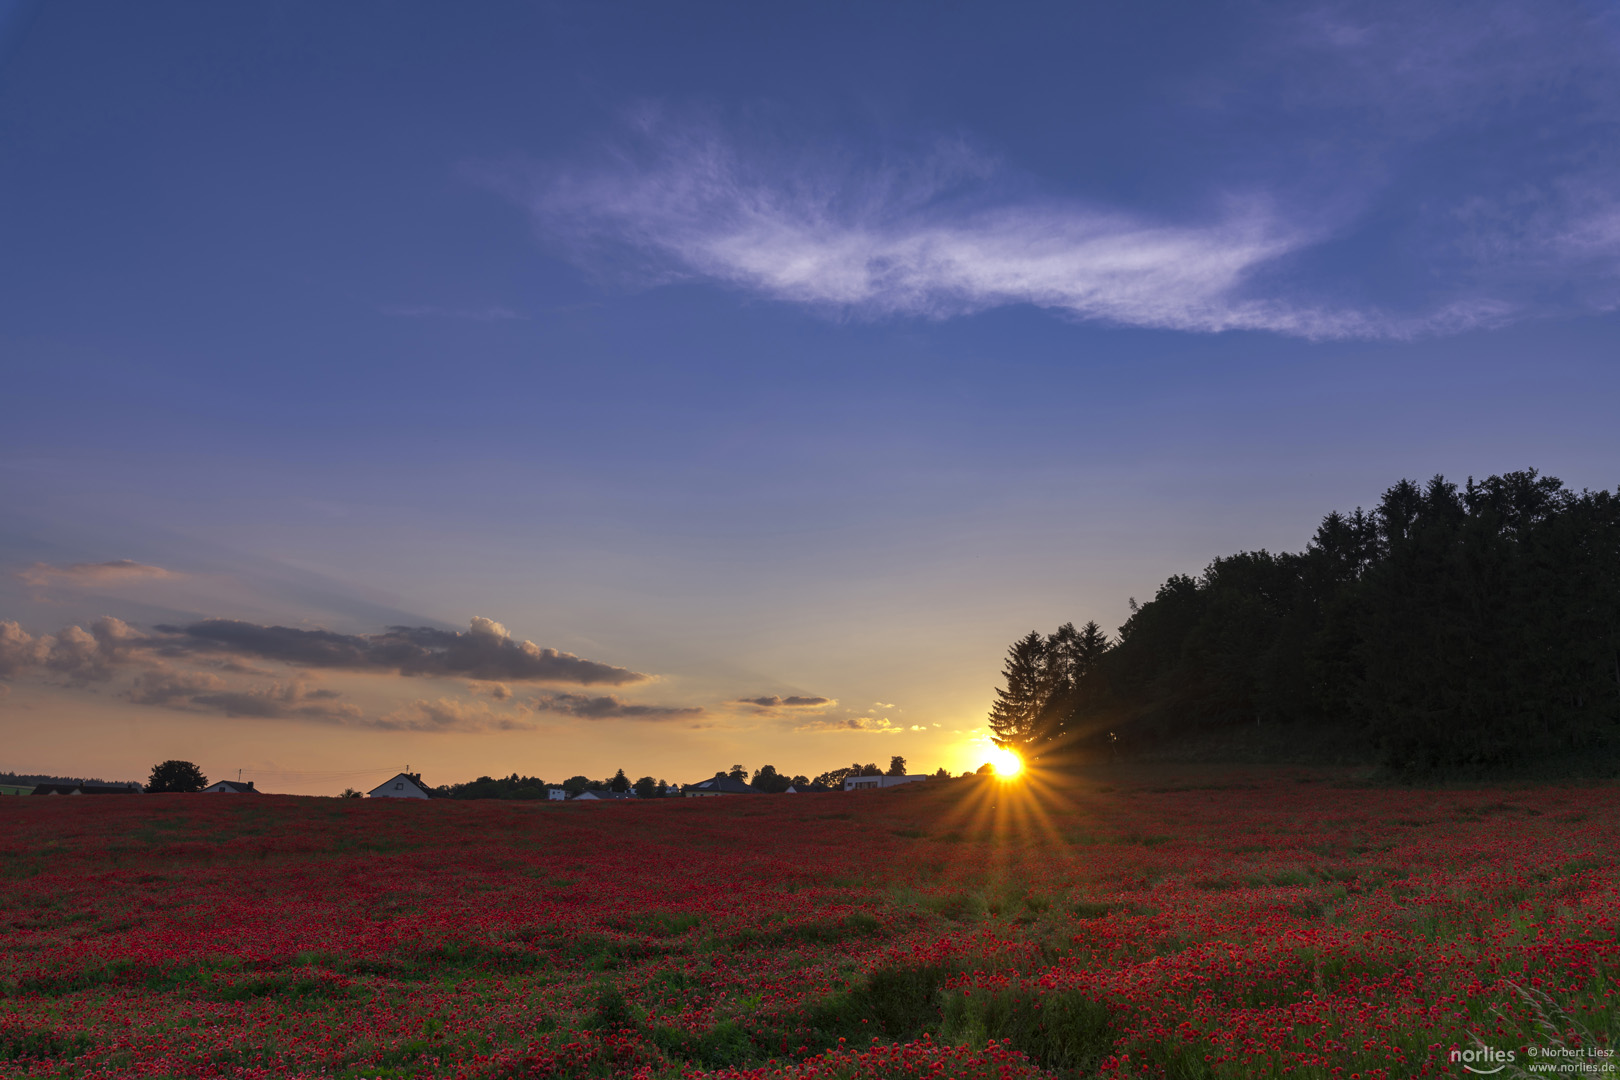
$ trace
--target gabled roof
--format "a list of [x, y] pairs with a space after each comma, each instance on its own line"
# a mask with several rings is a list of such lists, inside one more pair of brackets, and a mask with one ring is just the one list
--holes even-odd
[[637, 797], [633, 791], [617, 792], [609, 790], [602, 791], [592, 790], [586, 790], [574, 798], [587, 798], [593, 800], [616, 800], [629, 799]]
[[249, 793], [258, 794], [253, 782], [243, 782], [224, 780], [215, 783], [204, 789], [206, 791], [212, 791], [219, 789], [237, 793]]
[[811, 793], [828, 792], [835, 790], [824, 784], [816, 783], [811, 783], [800, 785], [791, 785], [785, 789], [786, 793]]
[[391, 790], [391, 785], [402, 780], [411, 784], [431, 799], [433, 793], [426, 785], [405, 773], [399, 773], [385, 781], [366, 794], [373, 795], [380, 791]]
[[726, 794], [752, 794], [759, 793], [757, 789], [746, 783], [738, 781], [724, 773], [717, 773], [713, 778], [685, 786], [684, 791], [695, 791], [716, 792]]

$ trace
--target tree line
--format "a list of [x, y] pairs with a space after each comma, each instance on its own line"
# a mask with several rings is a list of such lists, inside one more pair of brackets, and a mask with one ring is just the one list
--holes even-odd
[[[572, 797], [587, 791], [634, 792], [640, 798], [663, 798], [670, 785], [664, 780], [646, 776], [632, 782], [621, 768], [610, 778], [596, 780], [580, 775], [555, 783], [514, 773], [506, 778], [480, 777], [473, 781], [440, 786], [432, 790], [436, 797], [456, 799], [546, 799], [550, 789], [561, 787]], [[788, 775], [767, 764], [751, 772], [739, 763], [717, 773], [749, 785], [762, 793], [781, 793], [791, 786], [802, 788], [815, 784], [837, 789], [848, 776], [873, 775], [904, 775], [907, 767], [906, 757], [893, 755], [887, 771], [874, 763], [859, 764], [827, 770], [812, 779], [802, 774]], [[935, 775], [948, 776], [943, 768]]]
[[1094, 622], [1026, 635], [1010, 647], [989, 722], [997, 743], [1052, 763], [1148, 750], [1239, 726], [1275, 727], [1304, 746], [1326, 735], [1362, 746], [1393, 770], [1421, 774], [1459, 768], [1510, 767], [1543, 758], [1620, 750], [1620, 497], [1605, 491], [1571, 491], [1558, 480], [1528, 469], [1458, 486], [1437, 475], [1424, 486], [1406, 479], [1388, 489], [1373, 511], [1329, 512], [1303, 552], [1274, 554], [1263, 550], [1216, 558], [1199, 576], [1173, 575], [1146, 604], [1130, 600], [1130, 616], [1112, 639]]
[[[622, 768], [612, 776], [598, 781], [579, 774], [557, 783], [515, 773], [503, 778], [482, 776], [472, 781], [443, 785], [429, 789], [418, 772], [403, 773], [436, 797], [454, 799], [549, 799], [551, 789], [562, 788], [571, 798], [587, 791], [634, 792], [639, 798], [664, 798], [672, 785], [648, 775], [632, 782]], [[839, 789], [847, 776], [906, 775], [907, 759], [900, 755], [892, 755], [887, 771], [872, 762], [827, 770], [813, 780], [801, 774], [787, 776], [768, 763], [751, 773], [739, 763], [717, 773], [748, 784], [762, 793], [782, 793], [790, 787], [806, 788], [813, 784]], [[208, 779], [192, 761], [170, 760], [154, 765], [145, 790], [150, 793], [198, 793], [208, 786]], [[9, 777], [16, 782], [57, 782], [60, 778], [0, 773], [0, 782]], [[340, 793], [343, 798], [360, 798], [364, 793], [351, 787]], [[945, 779], [950, 774], [942, 767], [934, 775]]]

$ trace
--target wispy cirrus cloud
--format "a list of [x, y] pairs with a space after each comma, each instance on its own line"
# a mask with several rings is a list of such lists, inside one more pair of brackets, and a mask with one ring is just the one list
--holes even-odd
[[16, 576], [23, 584], [37, 588], [64, 586], [84, 588], [101, 588], [141, 581], [171, 579], [181, 575], [166, 569], [125, 559], [96, 563], [76, 563], [59, 565], [37, 562], [26, 568], [16, 572]]
[[900, 734], [907, 730], [906, 725], [898, 725], [883, 717], [863, 716], [807, 716], [797, 721], [792, 730], [800, 732], [819, 732], [823, 733], [856, 732], [879, 734]]
[[609, 244], [640, 253], [640, 269], [649, 280], [710, 279], [777, 299], [862, 315], [943, 318], [1010, 304], [1031, 304], [1121, 324], [1204, 331], [1285, 326], [1293, 332], [1330, 334], [1345, 317], [1237, 299], [1234, 293], [1252, 270], [1307, 243], [1309, 231], [1280, 217], [1259, 198], [1231, 198], [1210, 220], [1185, 224], [1060, 197], [998, 202], [960, 188], [979, 185], [992, 166], [958, 147], [900, 170], [837, 173], [751, 161], [715, 129], [647, 126], [633, 149], [596, 169], [485, 170], [484, 179], [522, 201], [545, 236], [564, 242], [585, 260]]
[[[1185, 133], [1186, 160], [1152, 158], [1156, 172], [1175, 171], [1175, 195], [1099, 196], [1022, 176], [1016, 167], [957, 138], [910, 157], [863, 155], [843, 146], [783, 149], [794, 140], [645, 105], [599, 154], [537, 165], [477, 166], [470, 173], [523, 206], [541, 236], [592, 269], [646, 283], [705, 281], [842, 316], [945, 318], [1011, 305], [1032, 305], [1086, 321], [1202, 333], [1253, 329], [1308, 338], [1406, 338], [1492, 327], [1535, 316], [1611, 311], [1620, 305], [1620, 51], [1614, 18], [1571, 3], [1472, 5], [1329, 4], [1259, 16], [1243, 55], [1224, 54], [1168, 94], [1164, 139]], [[1130, 157], [1137, 145], [1087, 147], [1093, 154]]]

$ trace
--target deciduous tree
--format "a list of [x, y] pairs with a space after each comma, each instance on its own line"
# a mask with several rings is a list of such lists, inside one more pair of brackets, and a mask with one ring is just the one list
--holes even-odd
[[208, 781], [197, 765], [188, 761], [170, 759], [153, 766], [145, 791], [152, 793], [182, 793], [199, 792], [208, 786]]

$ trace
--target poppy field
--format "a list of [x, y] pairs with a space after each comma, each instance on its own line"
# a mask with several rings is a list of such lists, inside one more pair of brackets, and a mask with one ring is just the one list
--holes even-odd
[[1005, 782], [979, 777], [874, 792], [582, 804], [175, 795], [0, 799], [0, 1074], [9, 1077], [758, 1077], [762, 1078], [971, 1077], [1466, 1077], [1451, 1052], [1489, 1050], [1512, 1076], [1549, 1060], [1604, 1071], [1615, 1035], [1620, 789], [1610, 785], [1431, 789], [1375, 787], [1308, 771], [1158, 771]]

